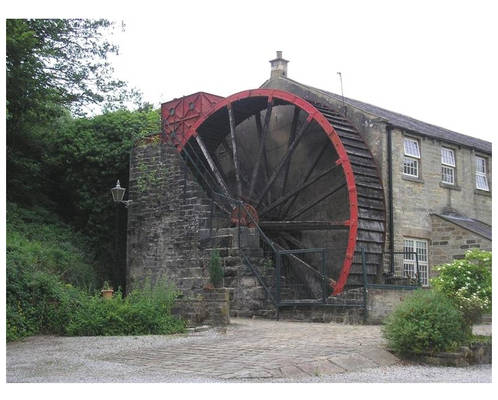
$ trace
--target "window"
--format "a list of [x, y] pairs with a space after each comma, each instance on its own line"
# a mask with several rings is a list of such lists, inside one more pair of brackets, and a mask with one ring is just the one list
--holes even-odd
[[418, 141], [413, 139], [405, 138], [404, 141], [404, 154], [405, 156], [403, 160], [403, 173], [408, 176], [419, 177], [419, 163], [418, 159], [420, 159], [420, 152], [419, 145]]
[[416, 253], [418, 258], [418, 264], [421, 286], [428, 286], [428, 244], [427, 240], [415, 239], [407, 239], [404, 240], [404, 249], [403, 272], [404, 276], [416, 279], [417, 266], [416, 263], [417, 260], [414, 253]]
[[441, 150], [441, 160], [442, 168], [441, 166], [442, 176], [442, 183], [453, 185], [455, 184], [455, 165], [456, 167], [454, 150], [442, 147]]
[[413, 139], [405, 138], [404, 143], [404, 145], [405, 155], [417, 158], [420, 158], [420, 153], [419, 148], [418, 141]]
[[489, 191], [489, 188], [487, 176], [486, 159], [482, 157], [476, 157], [476, 188], [482, 190]]

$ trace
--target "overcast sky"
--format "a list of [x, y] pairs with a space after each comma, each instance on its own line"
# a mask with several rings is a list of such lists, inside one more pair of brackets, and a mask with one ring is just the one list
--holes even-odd
[[288, 74], [291, 79], [340, 94], [338, 71], [342, 72], [345, 96], [363, 101], [459, 132], [492, 141], [496, 132], [497, 100], [497, 14], [492, 7], [493, 2], [355, 1], [266, 1], [236, 2], [192, 1], [176, 2], [133, 15], [129, 13], [123, 17], [126, 27], [125, 32], [116, 34], [122, 52], [115, 62], [118, 75], [143, 92], [145, 100], [158, 104], [183, 95], [203, 91], [224, 96], [260, 86], [270, 75], [270, 59], [275, 58], [275, 50], [282, 50], [284, 58], [290, 60]]
[[284, 58], [290, 60], [288, 74], [291, 79], [340, 94], [340, 84], [337, 72], [342, 72], [345, 96], [366, 102], [459, 132], [491, 141], [497, 131], [495, 120], [498, 108], [497, 13], [493, 6], [496, 1], [361, 1], [349, 0], [333, 1], [217, 0], [201, 1], [195, 0], [122, 2], [88, 0], [67, 12], [68, 1], [27, 2], [19, 0], [6, 3], [15, 10], [8, 16], [27, 17], [101, 17], [125, 22], [125, 32], [117, 31], [113, 38], [120, 44], [120, 56], [113, 59], [118, 76], [143, 92], [144, 99], [157, 105], [174, 98], [200, 91], [226, 96], [244, 90], [259, 87], [270, 75], [270, 59], [275, 58], [275, 50], [282, 50]]

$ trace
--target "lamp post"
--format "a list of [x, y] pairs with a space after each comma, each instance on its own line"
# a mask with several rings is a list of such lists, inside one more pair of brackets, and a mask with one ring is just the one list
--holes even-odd
[[[123, 200], [126, 188], [121, 187], [118, 179], [115, 187], [111, 188], [111, 192], [114, 203], [118, 204], [119, 203], [123, 204], [127, 209], [131, 204], [133, 200]], [[119, 242], [118, 238], [119, 234], [119, 208], [117, 206], [115, 216], [115, 224], [116, 224], [115, 228], [116, 230], [114, 247], [115, 249], [115, 265], [113, 269], [113, 275], [115, 278], [118, 276], [120, 277], [116, 280], [121, 280], [121, 275], [115, 272], [119, 263], [119, 251], [118, 246]]]

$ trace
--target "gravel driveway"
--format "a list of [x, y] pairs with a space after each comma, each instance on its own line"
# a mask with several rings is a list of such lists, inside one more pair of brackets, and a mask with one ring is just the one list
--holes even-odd
[[[477, 382], [491, 382], [491, 365], [483, 365], [464, 368], [430, 367], [403, 363], [386, 350], [379, 326], [312, 323], [281, 321], [241, 319], [232, 319], [232, 324], [226, 328], [195, 332], [183, 335], [162, 336], [80, 337], [34, 336], [21, 341], [7, 344], [7, 382], [247, 382]], [[490, 334], [491, 326], [478, 327], [479, 334]]]

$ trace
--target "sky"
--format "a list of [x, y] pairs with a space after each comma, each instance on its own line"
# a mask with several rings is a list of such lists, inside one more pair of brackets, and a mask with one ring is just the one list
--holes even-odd
[[318, 0], [295, 1], [270, 0], [150, 1], [130, 2], [88, 0], [68, 6], [68, 1], [48, 0], [41, 2], [20, 0], [8, 3], [7, 17], [103, 17], [117, 22], [115, 33], [109, 38], [120, 45], [120, 55], [111, 59], [118, 77], [143, 92], [143, 99], [156, 105], [178, 97], [200, 91], [226, 96], [240, 91], [259, 87], [270, 75], [270, 61], [279, 49], [289, 61], [288, 77], [302, 83], [337, 93], [341, 92], [338, 72], [342, 72], [344, 96], [359, 100], [461, 133], [492, 141], [496, 132], [495, 120], [498, 88], [498, 70], [496, 8], [493, 0], [458, 1], [430, 0], [406, 1]]
[[167, 2], [160, 7], [112, 18], [125, 24], [125, 32], [117, 31], [113, 37], [120, 46], [120, 55], [113, 60], [117, 75], [142, 91], [145, 100], [157, 104], [199, 91], [225, 96], [244, 90], [259, 87], [270, 75], [270, 59], [275, 58], [275, 50], [282, 50], [284, 58], [289, 60], [288, 77], [302, 83], [337, 93], [341, 91], [338, 72], [342, 72], [344, 95], [419, 119], [451, 130], [491, 141], [496, 133], [495, 124], [498, 62], [496, 38], [498, 34], [492, 2], [396, 1], [254, 1]]

